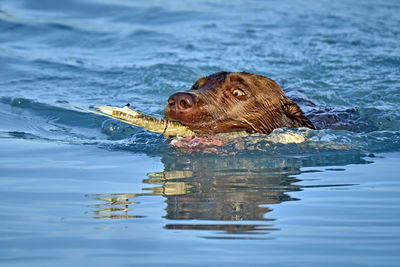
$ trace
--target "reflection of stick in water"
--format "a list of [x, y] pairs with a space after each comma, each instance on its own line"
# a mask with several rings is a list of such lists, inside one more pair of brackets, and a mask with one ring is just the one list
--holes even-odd
[[128, 207], [139, 203], [135, 202], [129, 201], [129, 198], [133, 198], [137, 196], [137, 194], [105, 194], [103, 195], [86, 195], [88, 197], [106, 202], [105, 203], [93, 205], [96, 209], [92, 212], [95, 214], [94, 218], [99, 219], [111, 219], [132, 218], [141, 218], [142, 216], [128, 214], [132, 209]]

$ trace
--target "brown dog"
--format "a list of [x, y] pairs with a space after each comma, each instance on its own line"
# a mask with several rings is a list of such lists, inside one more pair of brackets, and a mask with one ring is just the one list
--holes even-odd
[[230, 73], [232, 72], [219, 72], [206, 77], [199, 78], [189, 91], [174, 93], [168, 100], [168, 104], [164, 111], [165, 117], [170, 120], [178, 121], [187, 126], [194, 131], [198, 133], [214, 133], [230, 131], [245, 130], [250, 133], [262, 133], [269, 134], [273, 129], [285, 127], [291, 128], [304, 127], [315, 129], [315, 127], [294, 102], [287, 98], [278, 84], [269, 78], [259, 75], [242, 72]]

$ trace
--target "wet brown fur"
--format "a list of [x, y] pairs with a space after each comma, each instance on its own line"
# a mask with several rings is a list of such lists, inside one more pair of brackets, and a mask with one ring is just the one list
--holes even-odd
[[[269, 78], [259, 75], [242, 72], [219, 72], [209, 76], [200, 78], [197, 80], [190, 90], [185, 92], [194, 96], [195, 102], [194, 106], [187, 110], [180, 110], [171, 105], [167, 105], [164, 112], [167, 119], [179, 121], [193, 130], [198, 133], [213, 133], [240, 130], [245, 130], [250, 133], [262, 133], [269, 134], [273, 129], [285, 127], [291, 128], [304, 127], [315, 129], [314, 125], [309, 120], [295, 103], [286, 97], [278, 84]], [[232, 93], [237, 89], [242, 90], [245, 94], [241, 96], [236, 96]]]

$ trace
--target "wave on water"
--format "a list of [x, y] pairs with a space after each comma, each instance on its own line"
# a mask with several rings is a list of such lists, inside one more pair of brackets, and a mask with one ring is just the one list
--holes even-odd
[[110, 119], [104, 120], [104, 118], [75, 110], [64, 103], [56, 103], [56, 105], [52, 105], [41, 103], [27, 99], [19, 98], [6, 98], [0, 98], [0, 115], [2, 123], [0, 127], [1, 138], [17, 138], [41, 141], [59, 142], [63, 143], [83, 145], [95, 145], [112, 148], [123, 147], [128, 147], [135, 142], [139, 143], [143, 142], [150, 146], [149, 141], [143, 141], [148, 138], [153, 141], [152, 147], [156, 143], [158, 138], [140, 129], [131, 127]]

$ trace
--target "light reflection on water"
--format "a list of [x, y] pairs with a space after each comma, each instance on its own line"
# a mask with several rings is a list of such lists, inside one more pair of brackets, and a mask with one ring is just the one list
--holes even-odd
[[[291, 196], [292, 192], [300, 191], [309, 186], [300, 186], [298, 177], [301, 173], [320, 171], [309, 169], [303, 172], [301, 168], [310, 167], [325, 166], [331, 162], [344, 165], [351, 164], [367, 164], [372, 162], [364, 159], [362, 154], [354, 153], [349, 153], [345, 156], [332, 154], [296, 157], [244, 156], [228, 156], [182, 155], [166, 154], [162, 159], [165, 171], [148, 173], [146, 178], [142, 180], [144, 188], [139, 192], [92, 194], [86, 196], [96, 201], [89, 211], [95, 219], [122, 219], [143, 218], [147, 216], [137, 213], [136, 208], [146, 196], [163, 196], [166, 204], [164, 217], [168, 221], [163, 228], [171, 230], [198, 230], [217, 231], [226, 234], [233, 234], [236, 236], [216, 235], [207, 236], [207, 238], [248, 238], [253, 239], [255, 235], [259, 238], [270, 232], [280, 230], [272, 224], [276, 219], [268, 214], [274, 208], [279, 208], [276, 204], [300, 199]], [[353, 184], [340, 183], [336, 184], [313, 185], [312, 187], [349, 187]], [[339, 171], [343, 168], [326, 168], [327, 171]]]

